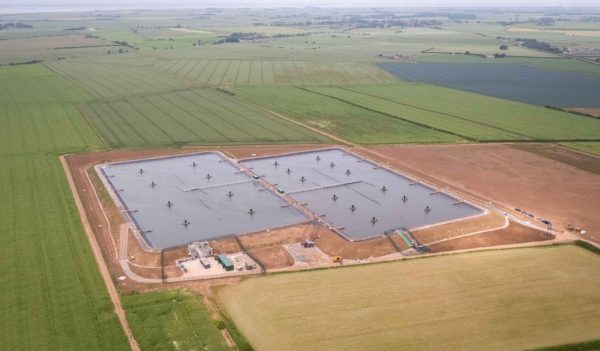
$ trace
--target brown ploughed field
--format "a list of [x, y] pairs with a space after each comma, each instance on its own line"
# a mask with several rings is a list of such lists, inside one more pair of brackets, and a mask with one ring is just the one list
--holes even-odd
[[586, 114], [592, 116], [596, 118], [600, 118], [600, 108], [596, 108], [578, 107], [569, 107], [564, 110], [580, 113]]
[[493, 199], [495, 203], [505, 206], [509, 210], [518, 208], [550, 220], [558, 231], [564, 231], [567, 224], [589, 231], [585, 237], [600, 242], [600, 175], [593, 171], [600, 166], [600, 159], [553, 145], [529, 144], [473, 144], [467, 145], [412, 146], [386, 146], [371, 148], [380, 160], [399, 170], [412, 174], [424, 180], [441, 187], [449, 186], [451, 191], [476, 195], [480, 200], [489, 201]]

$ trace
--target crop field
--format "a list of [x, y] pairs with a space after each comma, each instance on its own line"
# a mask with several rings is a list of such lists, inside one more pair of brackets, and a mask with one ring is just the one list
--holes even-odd
[[206, 308], [198, 297], [181, 290], [163, 292], [155, 292], [123, 296], [123, 305], [126, 311], [128, 321], [140, 345], [144, 351], [156, 351], [203, 350], [220, 351], [231, 350], [225, 342]]
[[180, 90], [167, 93], [136, 96], [103, 102], [94, 102], [80, 107], [84, 114], [93, 124], [107, 144], [113, 147], [159, 145], [190, 144], [264, 143], [307, 143], [323, 141], [324, 138], [299, 126], [292, 124], [243, 102], [225, 93], [209, 88], [197, 88], [188, 90]]
[[152, 52], [166, 50], [178, 49], [190, 47], [193, 43], [199, 40], [212, 42], [217, 39], [219, 34], [226, 34], [229, 32], [221, 32], [217, 33], [201, 30], [196, 30], [185, 28], [142, 28], [138, 29], [134, 32], [127, 28], [108, 28], [97, 33], [101, 37], [111, 41], [125, 41], [130, 45], [148, 53]]
[[396, 64], [387, 63], [379, 65], [399, 77], [403, 81], [424, 82], [486, 95], [540, 105], [548, 105], [558, 107], [600, 107], [600, 76], [546, 70], [519, 64], [477, 64], [433, 63], [409, 64]]
[[235, 93], [266, 107], [302, 122], [323, 130], [340, 136], [354, 142], [365, 144], [403, 143], [423, 143], [456, 142], [464, 140], [460, 137], [415, 124], [409, 121], [372, 111], [325, 96], [294, 87], [272, 86], [237, 86], [231, 89]]
[[0, 277], [2, 316], [0, 320], [3, 348], [13, 350], [128, 350], [127, 339], [117, 319], [83, 231], [66, 179], [58, 158], [58, 154], [101, 148], [102, 144], [74, 106], [86, 97], [41, 64], [31, 65], [0, 68], [0, 79], [3, 91], [0, 95], [0, 171], [0, 191], [3, 195], [0, 204], [0, 251], [3, 273]]
[[95, 98], [105, 98], [117, 96], [140, 94], [184, 88], [188, 86], [185, 81], [167, 73], [158, 72], [154, 69], [145, 66], [125, 64], [120, 59], [119, 64], [104, 63], [89, 61], [70, 60], [68, 61], [54, 61], [46, 65], [71, 81]]
[[226, 287], [219, 293], [219, 301], [256, 351], [277, 349], [296, 350], [391, 350], [400, 349], [423, 350], [457, 349], [466, 350], [519, 350], [600, 338], [600, 281], [598, 277], [600, 257], [584, 249], [570, 245], [553, 247], [490, 251], [327, 270], [276, 275], [243, 281], [239, 284]]
[[158, 69], [166, 71], [178, 76], [205, 84], [216, 85], [254, 84], [286, 84], [301, 85], [369, 83], [383, 83], [396, 81], [395, 77], [371, 63], [335, 62], [311, 61], [264, 61], [242, 60], [169, 60], [155, 65]]
[[553, 57], [545, 58], [513, 57], [507, 57], [500, 60], [492, 60], [473, 55], [456, 55], [438, 54], [430, 53], [415, 58], [415, 62], [420, 63], [446, 63], [485, 64], [491, 65], [502, 64], [515, 64], [524, 65], [539, 69], [560, 72], [567, 72], [576, 73], [594, 76], [600, 76], [600, 70], [594, 65], [574, 59]]
[[35, 60], [50, 60], [60, 58], [70, 58], [95, 55], [103, 54], [110, 50], [117, 51], [119, 46], [107, 41], [95, 38], [87, 38], [82, 35], [63, 35], [50, 38], [26, 38], [7, 40], [2, 40], [2, 49], [0, 52], [0, 65], [12, 63], [20, 63]]
[[360, 87], [314, 87], [306, 88], [311, 91], [372, 110], [474, 140], [488, 141], [499, 140], [567, 140], [575, 141], [590, 140], [600, 140], [600, 131], [597, 120], [541, 107], [473, 94], [424, 84], [403, 83], [393, 85]]
[[[399, 33], [394, 29], [380, 29], [374, 30], [370, 28], [357, 30], [363, 33], [368, 33], [380, 40], [384, 40], [394, 44], [400, 52], [405, 52], [417, 54], [425, 50], [432, 52], [455, 53], [463, 53], [467, 51], [474, 54], [492, 55], [499, 51], [499, 41], [494, 37], [480, 35], [472, 28], [468, 31], [458, 30], [451, 24], [447, 24], [444, 29], [422, 28], [405, 28]], [[544, 57], [552, 56], [545, 52], [532, 50], [525, 47], [510, 46], [507, 50], [503, 51], [506, 55], [513, 56]], [[502, 27], [498, 25], [494, 28]]]

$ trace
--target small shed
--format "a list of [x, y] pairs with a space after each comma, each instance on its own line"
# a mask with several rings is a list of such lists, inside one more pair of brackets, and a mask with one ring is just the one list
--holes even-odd
[[219, 254], [217, 257], [218, 262], [221, 264], [226, 271], [231, 271], [234, 269], [234, 265], [232, 261], [227, 256], [223, 254]]

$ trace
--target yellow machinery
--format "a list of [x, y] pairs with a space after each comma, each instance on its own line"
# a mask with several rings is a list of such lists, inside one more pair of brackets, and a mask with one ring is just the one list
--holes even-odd
[[335, 263], [342, 263], [342, 259], [343, 260], [341, 256], [332, 256], [332, 261]]

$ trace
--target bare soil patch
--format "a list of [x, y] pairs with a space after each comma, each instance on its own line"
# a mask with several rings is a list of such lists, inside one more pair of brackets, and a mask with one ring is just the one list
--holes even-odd
[[[286, 153], [317, 149], [335, 146], [328, 144], [300, 144], [298, 145], [259, 145], [253, 146], [233, 147], [217, 148], [215, 149], [222, 151], [234, 158], [240, 159], [253, 157], [268, 156]], [[215, 148], [208, 148], [209, 149], [214, 150]]]
[[352, 242], [341, 237], [336, 233], [324, 227], [319, 232], [319, 238], [316, 242], [316, 246], [325, 253], [331, 256], [341, 256], [345, 259], [364, 259], [372, 257], [378, 257], [397, 252], [395, 248], [387, 237], [380, 237], [364, 241]]
[[290, 266], [294, 264], [294, 260], [285, 249], [281, 246], [275, 246], [266, 248], [251, 250], [251, 254], [257, 258], [264, 266], [267, 269], [281, 268]]
[[149, 252], [145, 250], [141, 247], [140, 243], [134, 234], [129, 229], [128, 237], [128, 257], [130, 261], [138, 265], [156, 267], [160, 267], [161, 261], [160, 253], [155, 253]]
[[445, 241], [427, 246], [433, 253], [457, 250], [471, 249], [475, 248], [525, 243], [529, 242], [553, 240], [553, 236], [549, 236], [544, 232], [513, 222], [506, 228], [484, 233], [466, 236]]
[[521, 150], [527, 151], [555, 161], [569, 165], [584, 171], [600, 175], [600, 158], [592, 156], [554, 145], [540, 144], [513, 144], [511, 147]]
[[585, 114], [591, 116], [595, 118], [600, 118], [600, 108], [596, 108], [576, 107], [569, 107], [567, 108], [563, 108], [567, 111], [570, 111]]
[[225, 238], [217, 240], [211, 241], [210, 244], [215, 254], [231, 254], [236, 253], [242, 251], [242, 249], [237, 242], [233, 237], [228, 237], [230, 238]]
[[257, 233], [240, 236], [240, 240], [242, 244], [247, 250], [251, 250], [301, 242], [301, 241], [313, 239], [318, 235], [320, 229], [320, 225], [310, 224], [303, 224], [294, 226], [269, 230]]
[[[373, 148], [375, 157], [395, 168], [414, 175], [439, 187], [448, 187], [460, 196], [473, 197], [483, 201], [493, 201], [502, 205], [509, 211], [515, 208], [525, 209], [529, 212], [552, 221], [556, 230], [562, 231], [568, 223], [586, 230], [597, 240], [600, 235], [600, 201], [600, 176], [582, 168], [597, 164], [598, 158], [551, 145], [473, 144], [467, 145], [412, 146], [385, 146]], [[576, 162], [580, 167], [573, 166]]]

